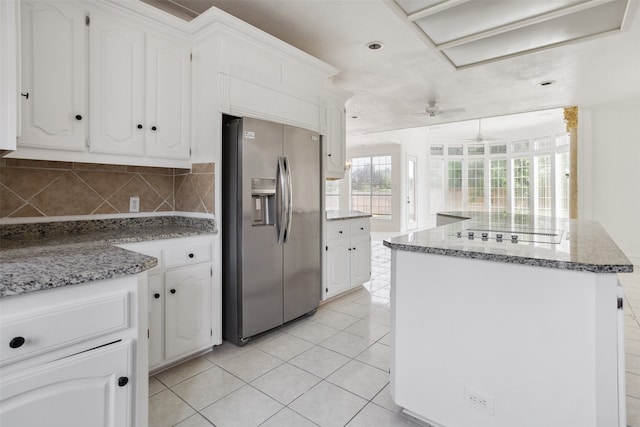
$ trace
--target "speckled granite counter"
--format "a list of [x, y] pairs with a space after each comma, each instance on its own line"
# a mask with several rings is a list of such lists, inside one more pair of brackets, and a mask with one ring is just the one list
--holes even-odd
[[86, 221], [72, 221], [28, 224], [0, 225], [0, 298], [13, 295], [129, 275], [136, 274], [154, 267], [158, 263], [155, 258], [112, 246], [114, 244], [193, 236], [217, 232], [215, 220], [181, 217], [144, 217]]
[[330, 210], [326, 211], [326, 220], [328, 221], [343, 220], [347, 219], [364, 218], [368, 218], [372, 216], [371, 214], [355, 210]]
[[[602, 273], [633, 272], [633, 265], [613, 241], [599, 223], [592, 221], [565, 220], [557, 218], [510, 214], [495, 214], [479, 212], [445, 212], [439, 215], [446, 216], [448, 220], [458, 217], [461, 221], [430, 229], [410, 233], [385, 240], [384, 245], [392, 249], [478, 259], [544, 267]], [[510, 239], [510, 231], [537, 236], [558, 235], [557, 243], [522, 241], [513, 244]], [[500, 242], [493, 238], [483, 241], [480, 234], [487, 230], [493, 237], [497, 231], [504, 233], [504, 240]], [[466, 234], [469, 229], [475, 230], [475, 239], [470, 239]], [[463, 232], [462, 237], [458, 237], [457, 232]]]

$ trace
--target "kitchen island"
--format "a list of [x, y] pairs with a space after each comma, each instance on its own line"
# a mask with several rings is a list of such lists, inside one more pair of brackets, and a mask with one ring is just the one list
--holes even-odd
[[406, 412], [435, 426], [454, 427], [546, 426], [550, 427], [625, 426], [625, 404], [622, 293], [615, 273], [633, 271], [632, 265], [598, 223], [586, 221], [573, 221], [522, 215], [461, 212], [439, 215], [440, 227], [398, 236], [384, 242], [392, 251], [392, 281], [391, 302], [392, 336], [391, 384], [393, 398]]

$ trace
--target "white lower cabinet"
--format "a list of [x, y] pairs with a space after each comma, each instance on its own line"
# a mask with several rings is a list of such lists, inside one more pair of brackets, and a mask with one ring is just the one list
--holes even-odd
[[2, 427], [23, 426], [56, 427], [62, 426], [77, 427], [130, 426], [131, 412], [131, 361], [132, 347], [131, 342], [120, 342], [94, 350], [82, 353], [5, 377], [2, 382], [0, 419]]
[[119, 245], [124, 248], [158, 258], [158, 266], [150, 271], [148, 279], [149, 305], [149, 328], [148, 332], [149, 344], [149, 369], [152, 371], [174, 363], [193, 354], [203, 351], [221, 343], [221, 313], [218, 309], [221, 296], [220, 284], [214, 282], [212, 258], [213, 250], [211, 236], [189, 237]]
[[93, 282], [0, 298], [0, 427], [38, 427], [146, 427], [148, 410], [148, 384], [147, 347], [140, 333], [146, 330], [146, 298], [140, 298], [140, 291], [146, 283], [146, 274]]
[[323, 295], [323, 300], [335, 296], [370, 280], [371, 274], [371, 249], [370, 222], [369, 218], [351, 219], [328, 221], [326, 226], [325, 241], [326, 256], [325, 261], [325, 283]]

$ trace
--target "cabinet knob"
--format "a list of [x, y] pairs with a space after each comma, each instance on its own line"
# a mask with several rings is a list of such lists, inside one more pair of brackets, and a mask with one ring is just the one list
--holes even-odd
[[351, 249], [353, 249], [355, 252], [356, 248], [357, 247], [355, 247]]
[[137, 127], [138, 129], [142, 129], [143, 127], [143, 125], [142, 124], [138, 124]]
[[329, 152], [328, 157], [331, 157], [331, 153], [330, 154]]
[[175, 289], [171, 289], [170, 292], [171, 294], [175, 294], [176, 292], [176, 290]]
[[25, 343], [25, 339], [26, 338], [18, 336], [20, 337], [16, 337], [12, 338], [9, 344], [10, 348], [11, 348], [15, 349], [20, 347]]
[[79, 114], [75, 116], [75, 119], [79, 121], [82, 120], [82, 115], [79, 115]]
[[24, 98], [28, 100], [29, 98], [29, 94], [28, 91], [25, 95], [25, 93], [21, 93], [21, 96], [26, 97]]
[[128, 384], [129, 379], [126, 377], [119, 377], [118, 380], [118, 384], [121, 388], [122, 387]]
[[190, 258], [194, 258], [194, 253], [189, 253], [188, 256]]
[[348, 248], [348, 251], [351, 251], [352, 249], [353, 248]]
[[156, 126], [152, 126], [151, 129], [152, 131], [156, 131], [157, 129], [157, 127]]
[[159, 299], [160, 298], [160, 294], [159, 293], [155, 293], [154, 296], [155, 299]]
[[363, 231], [364, 229], [364, 227], [360, 227], [360, 230]]
[[343, 234], [343, 231], [341, 230], [338, 231], [339, 234]]

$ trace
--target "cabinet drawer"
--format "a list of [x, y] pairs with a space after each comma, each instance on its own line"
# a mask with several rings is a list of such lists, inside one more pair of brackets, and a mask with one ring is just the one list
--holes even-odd
[[3, 318], [0, 328], [0, 364], [3, 365], [52, 350], [129, 328], [130, 301], [128, 292], [125, 291], [98, 298], [80, 300], [72, 304], [63, 304], [55, 305], [41, 311], [34, 312], [25, 317]]
[[165, 268], [170, 268], [195, 264], [203, 262], [207, 262], [211, 260], [211, 244], [208, 242], [203, 242], [199, 243], [192, 243], [164, 249], [165, 263]]
[[365, 219], [356, 219], [350, 220], [350, 231], [351, 235], [364, 234], [370, 234], [370, 222], [369, 217]]
[[349, 222], [341, 220], [339, 221], [327, 221], [326, 236], [327, 240], [348, 237], [349, 235]]

